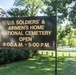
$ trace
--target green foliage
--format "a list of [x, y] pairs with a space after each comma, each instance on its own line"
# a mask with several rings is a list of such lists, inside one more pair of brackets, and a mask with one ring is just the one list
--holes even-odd
[[75, 47], [75, 43], [76, 39], [75, 41], [76, 36], [76, 32], [75, 28], [74, 28], [69, 25], [65, 25], [67, 26], [58, 26], [58, 30], [57, 34], [59, 34], [57, 36], [58, 44], [66, 45]]
[[[11, 15], [12, 13], [12, 16], [25, 16], [23, 17], [28, 16], [36, 16], [41, 9], [42, 11], [44, 4], [44, 2], [40, 0], [15, 0], [14, 5], [14, 6], [18, 8], [13, 8], [7, 12]], [[20, 8], [20, 9], [19, 10], [19, 8]]]
[[73, 24], [71, 25], [76, 27], [75, 23], [76, 25], [76, 0], [44, 0], [45, 5], [46, 9], [41, 12], [43, 12], [47, 15], [49, 16], [53, 15], [52, 16], [57, 14], [57, 20], [58, 22], [56, 23], [60, 24], [63, 23], [66, 19], [70, 21], [70, 22]]
[[8, 12], [8, 14], [12, 17], [27, 17], [25, 16], [29, 15], [28, 10], [27, 8], [22, 9], [20, 8], [11, 8]]
[[41, 11], [44, 12], [46, 15], [51, 16], [56, 16], [56, 0], [44, 0], [45, 7], [44, 5], [45, 8], [46, 9]]
[[71, 38], [69, 44], [70, 46], [75, 47], [76, 47], [76, 38]]
[[66, 35], [68, 35], [71, 31], [72, 33], [72, 27], [70, 25], [66, 25], [65, 28]]
[[33, 57], [34, 55], [34, 53], [35, 55], [37, 51], [24, 50], [12, 50], [0, 49], [0, 64], [2, 64], [16, 61], [24, 60], [30, 58], [28, 57]]
[[76, 28], [76, 0], [75, 0], [74, 5], [75, 6], [70, 7], [71, 12], [70, 10], [68, 14], [69, 16], [69, 21], [71, 21], [72, 25], [72, 26]]
[[65, 38], [63, 38], [60, 43], [64, 46], [68, 45], [68, 40]]

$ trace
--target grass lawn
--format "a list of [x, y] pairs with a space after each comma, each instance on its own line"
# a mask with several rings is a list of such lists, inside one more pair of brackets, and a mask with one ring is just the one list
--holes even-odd
[[54, 57], [46, 56], [36, 56], [38, 57], [31, 58], [28, 60], [17, 62], [12, 63], [0, 66], [0, 75], [54, 75], [55, 64], [54, 66], [55, 62], [54, 64]]
[[[54, 62], [55, 58], [48, 55], [43, 55], [41, 56], [37, 56], [33, 58], [31, 58], [27, 60], [16, 62], [11, 63], [9, 64], [1, 65], [0, 68], [0, 75], [55, 75], [55, 69], [54, 71], [55, 67], [55, 60]], [[58, 75], [76, 75], [76, 61], [73, 60], [76, 60], [76, 58], [74, 57], [69, 58], [63, 57], [58, 57], [58, 63], [57, 61], [58, 65]]]
[[64, 58], [66, 59], [62, 62], [60, 62], [62, 61], [58, 62], [58, 75], [76, 75], [76, 57], [73, 57], [69, 58]]

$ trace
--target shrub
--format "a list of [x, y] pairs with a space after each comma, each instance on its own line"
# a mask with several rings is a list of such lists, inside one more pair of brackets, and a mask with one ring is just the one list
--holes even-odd
[[16, 61], [24, 60], [30, 58], [28, 57], [33, 57], [37, 51], [27, 50], [10, 50], [4, 49], [0, 49], [0, 64], [8, 63]]

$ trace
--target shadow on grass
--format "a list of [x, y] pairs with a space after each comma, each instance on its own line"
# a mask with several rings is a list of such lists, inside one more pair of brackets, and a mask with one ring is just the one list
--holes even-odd
[[[0, 75], [55, 75], [55, 57], [53, 57], [44, 55], [42, 56], [36, 56], [33, 58], [31, 58], [25, 61], [16, 62], [4, 65], [0, 66]], [[58, 74], [56, 75], [76, 75], [76, 61], [73, 60], [76, 60], [76, 58], [74, 57], [69, 57], [71, 58], [67, 57], [58, 57], [58, 63], [57, 61], [58, 66], [57, 71], [58, 69]]]
[[[29, 67], [28, 67], [30, 71], [32, 74], [32, 75], [54, 75], [55, 71], [55, 58], [54, 57], [46, 56], [40, 56], [38, 57], [34, 57], [34, 59], [29, 59], [31, 60], [27, 61], [32, 63], [32, 65], [29, 64]], [[36, 71], [34, 72], [32, 73], [32, 71]]]
[[[61, 57], [62, 59], [62, 61], [59, 60], [57, 63], [58, 63], [58, 75], [76, 75], [76, 57]], [[60, 60], [60, 57], [59, 58]], [[63, 59], [64, 59], [64, 60], [63, 61]]]
[[0, 67], [0, 74], [3, 75], [55, 75], [55, 58], [50, 56], [38, 56], [33, 58], [32, 58], [26, 61], [22, 61], [8, 64], [4, 66], [4, 65]]

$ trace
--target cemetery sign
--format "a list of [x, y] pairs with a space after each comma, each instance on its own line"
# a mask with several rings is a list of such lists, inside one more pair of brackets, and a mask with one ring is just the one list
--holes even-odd
[[12, 48], [19, 49], [23, 49], [23, 48], [27, 50], [34, 50], [43, 49], [41, 50], [51, 49], [55, 50], [56, 38], [56, 17], [54, 16], [49, 17], [45, 16], [41, 16], [43, 17], [20, 17], [14, 18], [16, 17], [12, 18], [0, 18], [0, 48], [7, 48], [11, 49]]

